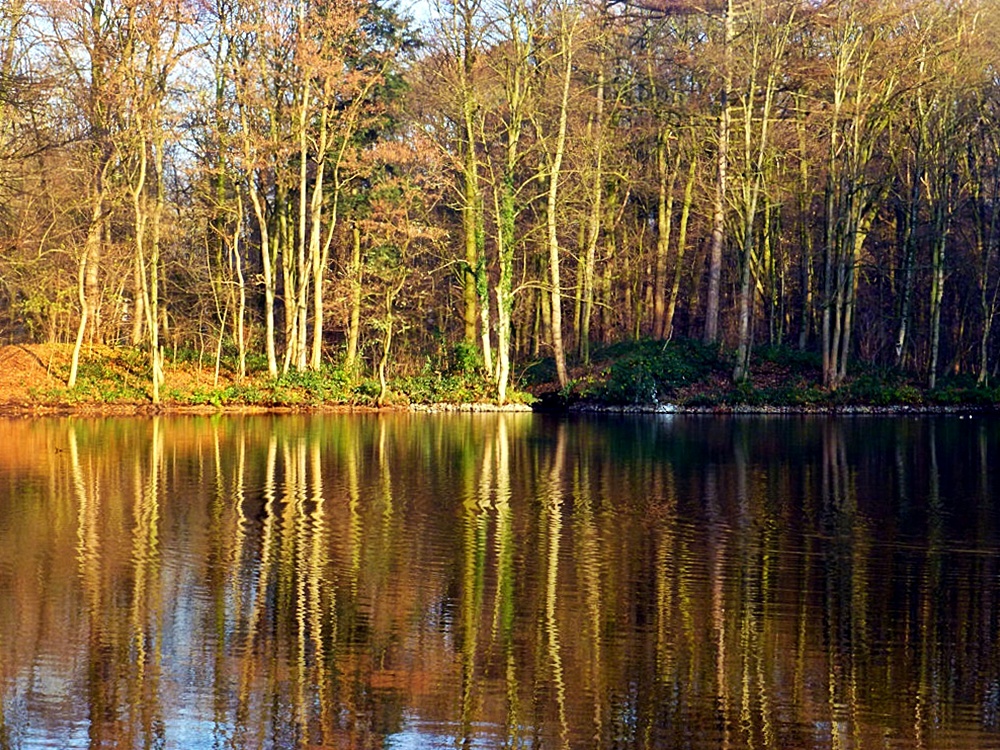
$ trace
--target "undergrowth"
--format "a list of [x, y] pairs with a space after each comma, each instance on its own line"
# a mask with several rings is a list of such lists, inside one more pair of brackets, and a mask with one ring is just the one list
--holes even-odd
[[[551, 357], [530, 363], [513, 374], [508, 402], [531, 403], [540, 396], [544, 406], [562, 408], [576, 401], [613, 405], [631, 405], [661, 403], [725, 410], [740, 406], [824, 408], [840, 407], [955, 406], [995, 407], [1000, 404], [1000, 387], [980, 384], [967, 374], [942, 377], [934, 389], [926, 389], [920, 376], [893, 368], [853, 367], [851, 377], [837, 389], [823, 388], [821, 364], [817, 355], [784, 346], [760, 347], [753, 352], [749, 377], [739, 384], [731, 384], [732, 359], [727, 351], [692, 339], [678, 338], [667, 341], [642, 340], [622, 342], [595, 349], [589, 368], [570, 361], [572, 380], [563, 388], [554, 387], [555, 367]], [[180, 351], [168, 357], [161, 399], [166, 404], [220, 407], [242, 406], [307, 408], [328, 404], [375, 405], [382, 387], [374, 376], [361, 377], [333, 363], [304, 373], [293, 370], [272, 378], [262, 356], [248, 356], [246, 377], [239, 378], [236, 352], [226, 349], [220, 362], [219, 379], [215, 379], [215, 360], [198, 351]], [[388, 405], [495, 402], [497, 390], [474, 346], [460, 344], [389, 378]], [[139, 349], [96, 347], [80, 361], [75, 389], [40, 385], [29, 390], [33, 402], [53, 404], [118, 403], [149, 403], [151, 396], [149, 353]], [[53, 365], [53, 376], [68, 379], [68, 364]]]

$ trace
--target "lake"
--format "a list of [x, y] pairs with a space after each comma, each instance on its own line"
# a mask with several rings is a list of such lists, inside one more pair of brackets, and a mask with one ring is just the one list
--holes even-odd
[[1000, 748], [1000, 420], [994, 417], [612, 416], [547, 417], [529, 414], [325, 415], [0, 419], [0, 748], [632, 748]]

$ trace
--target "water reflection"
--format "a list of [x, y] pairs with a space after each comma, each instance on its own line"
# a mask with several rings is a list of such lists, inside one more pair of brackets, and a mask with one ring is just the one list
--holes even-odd
[[311, 748], [445, 747], [490, 748], [1000, 748], [997, 465], [1000, 422], [986, 419], [542, 419], [528, 415], [368, 416], [0, 421], [0, 748], [58, 747]]

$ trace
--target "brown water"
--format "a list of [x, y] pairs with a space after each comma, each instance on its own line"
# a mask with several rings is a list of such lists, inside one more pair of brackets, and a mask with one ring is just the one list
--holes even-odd
[[335, 416], [0, 420], [0, 748], [968, 748], [1000, 748], [1000, 421], [983, 418], [589, 418], [558, 420], [529, 415]]

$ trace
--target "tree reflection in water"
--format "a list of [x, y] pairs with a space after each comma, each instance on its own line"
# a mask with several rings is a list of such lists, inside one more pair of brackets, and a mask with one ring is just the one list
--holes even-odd
[[979, 748], [1000, 745], [1000, 663], [996, 649], [998, 545], [995, 464], [1000, 424], [990, 419], [543, 419], [529, 415], [333, 416], [0, 421], [0, 747], [404, 747]]

